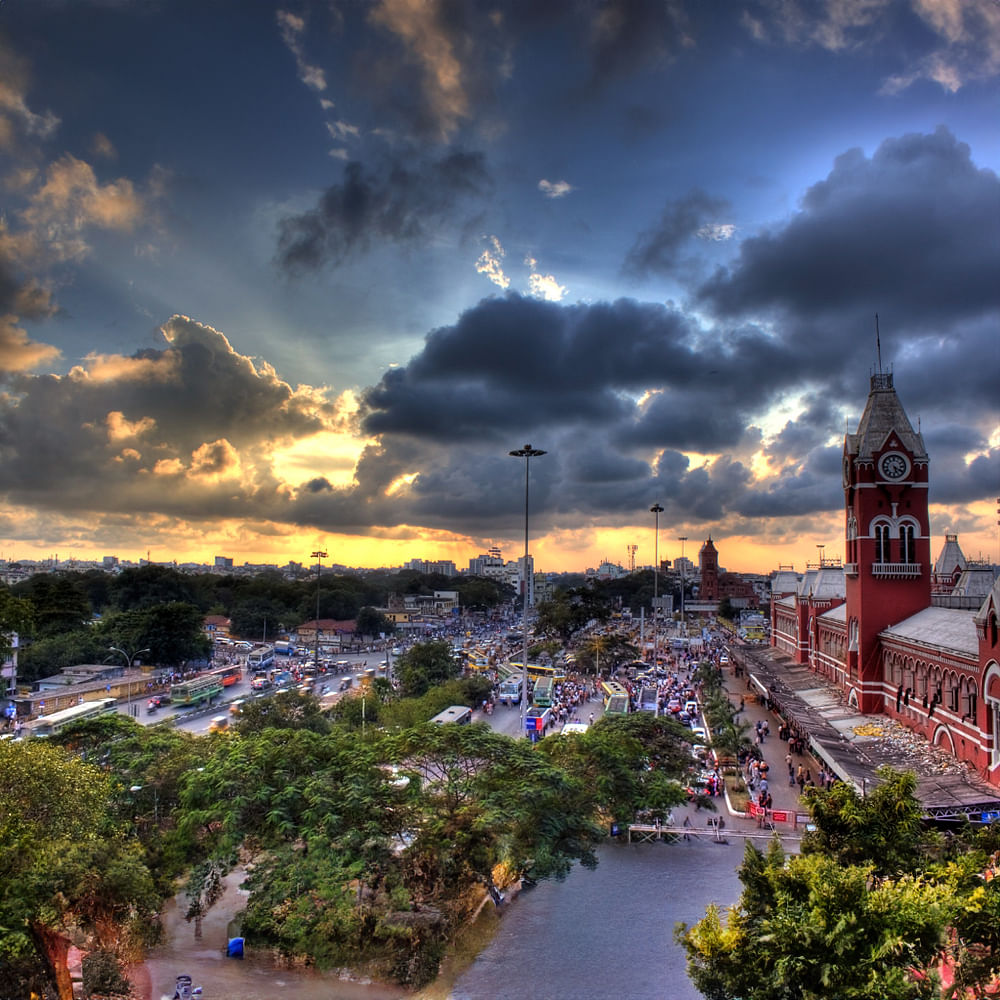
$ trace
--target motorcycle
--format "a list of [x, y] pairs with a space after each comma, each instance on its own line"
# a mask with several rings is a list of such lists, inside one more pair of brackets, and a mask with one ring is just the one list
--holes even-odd
[[189, 1000], [202, 994], [202, 990], [201, 986], [195, 987], [192, 984], [192, 977], [189, 975], [179, 975], [176, 980], [175, 991], [172, 1000]]

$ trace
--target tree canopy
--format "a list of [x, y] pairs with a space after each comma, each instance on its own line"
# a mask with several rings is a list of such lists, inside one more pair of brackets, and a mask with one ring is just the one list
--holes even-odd
[[802, 855], [787, 858], [777, 841], [765, 852], [748, 844], [739, 876], [744, 888], [739, 902], [725, 912], [714, 906], [692, 928], [680, 924], [676, 936], [687, 952], [689, 975], [708, 1000], [817, 1000], [838, 996], [855, 1000], [910, 1000], [914, 998], [981, 996], [1000, 973], [1000, 882], [990, 877], [997, 864], [997, 832], [960, 829], [946, 839], [932, 833], [921, 821], [913, 777], [886, 770], [880, 772], [881, 783], [864, 797], [840, 784], [829, 790], [811, 789], [806, 798], [815, 829], [802, 842]]

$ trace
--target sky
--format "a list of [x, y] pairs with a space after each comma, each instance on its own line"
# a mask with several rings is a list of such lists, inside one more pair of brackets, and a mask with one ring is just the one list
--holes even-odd
[[494, 544], [516, 559], [525, 545], [525, 462], [508, 454], [528, 444], [547, 453], [530, 461], [529, 530], [537, 569], [578, 571], [605, 561], [642, 566], [696, 552], [711, 535], [726, 569], [756, 573], [843, 555], [842, 436], [858, 424], [875, 366], [892, 371], [898, 395], [930, 452], [932, 552], [954, 531], [967, 557], [997, 559], [1000, 446], [1000, 0], [296, 0], [0, 0], [0, 557], [251, 562], [308, 562], [316, 549], [343, 566], [395, 566], [411, 559], [453, 559], [459, 567]]

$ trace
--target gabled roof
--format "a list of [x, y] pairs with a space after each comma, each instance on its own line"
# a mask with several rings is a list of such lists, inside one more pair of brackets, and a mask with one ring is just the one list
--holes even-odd
[[917, 460], [927, 461], [928, 457], [922, 436], [919, 432], [914, 431], [893, 387], [893, 377], [891, 373], [879, 373], [871, 376], [871, 387], [867, 402], [856, 433], [846, 435], [845, 444], [847, 453], [863, 460], [869, 460], [884, 448], [891, 434], [895, 434], [902, 446]]
[[985, 627], [989, 619], [991, 611], [1000, 611], [1000, 576], [994, 582], [990, 591], [986, 596], [979, 610], [974, 617], [975, 622], [981, 626]]
[[818, 571], [815, 569], [807, 569], [798, 586], [798, 593], [800, 597], [807, 597], [813, 588]]
[[957, 569], [962, 570], [966, 569], [966, 560], [957, 540], [957, 535], [946, 533], [944, 545], [935, 563], [934, 574], [941, 576], [949, 576]]
[[771, 582], [771, 589], [772, 593], [780, 594], [785, 593], [796, 593], [798, 589], [799, 577], [793, 570], [778, 570], [774, 575]]
[[978, 658], [978, 641], [973, 614], [968, 611], [932, 606], [922, 610], [901, 622], [884, 630], [882, 635], [888, 638], [899, 638], [974, 658]]
[[961, 575], [952, 593], [959, 596], [975, 596], [985, 598], [992, 590], [996, 579], [992, 567], [988, 566], [972, 566], [966, 568]]
[[842, 566], [824, 566], [817, 572], [812, 589], [812, 595], [815, 599], [822, 600], [846, 597], [846, 582]]
[[846, 604], [840, 604], [818, 616], [823, 622], [834, 622], [842, 624], [846, 624]]

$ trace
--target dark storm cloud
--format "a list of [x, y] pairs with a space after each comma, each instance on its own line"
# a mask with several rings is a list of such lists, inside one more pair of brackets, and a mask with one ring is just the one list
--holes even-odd
[[[275, 446], [313, 434], [336, 421], [335, 409], [318, 394], [296, 392], [267, 368], [258, 371], [250, 360], [234, 352], [223, 334], [183, 317], [175, 317], [162, 328], [168, 345], [162, 350], [146, 350], [130, 358], [99, 359], [62, 377], [14, 377], [0, 407], [0, 489], [12, 503], [66, 504], [73, 511], [93, 509], [164, 512], [200, 517], [237, 511], [247, 498], [234, 495], [232, 477], [246, 457], [262, 456]], [[236, 492], [267, 488], [266, 482], [254, 483], [249, 470]]]
[[706, 223], [716, 220], [728, 206], [724, 200], [712, 198], [703, 191], [695, 190], [686, 196], [667, 205], [664, 209], [658, 224], [640, 234], [626, 257], [625, 271], [634, 275], [643, 276], [653, 273], [668, 274], [675, 270], [681, 250], [689, 240], [693, 238]]
[[[739, 441], [745, 428], [740, 417], [761, 406], [803, 366], [801, 361], [756, 330], [742, 329], [708, 338], [677, 309], [624, 299], [609, 303], [566, 306], [510, 295], [485, 300], [462, 315], [456, 324], [431, 332], [422, 351], [407, 365], [389, 372], [363, 396], [362, 429], [369, 434], [397, 434], [444, 441], [473, 438], [496, 439], [521, 427], [570, 425], [607, 428], [624, 445], [684, 443], [688, 447], [731, 445]], [[714, 402], [720, 392], [726, 394], [727, 406], [721, 409]], [[657, 394], [640, 405], [639, 398], [649, 391]]]
[[699, 291], [700, 300], [722, 316], [738, 316], [773, 311], [811, 321], [879, 312], [912, 330], [927, 330], [997, 310], [997, 276], [1000, 270], [1000, 180], [993, 171], [975, 167], [968, 148], [943, 127], [930, 135], [912, 134], [885, 140], [870, 159], [857, 149], [841, 154], [827, 178], [807, 189], [800, 210], [787, 225], [745, 240], [733, 266], [719, 270]]
[[380, 119], [410, 139], [448, 141], [462, 126], [489, 126], [508, 113], [503, 101], [509, 79], [553, 58], [552, 38], [555, 33], [566, 40], [559, 77], [565, 90], [577, 100], [609, 84], [657, 66], [691, 43], [683, 4], [677, 0], [502, 0], [487, 5], [475, 0], [428, 0], [420, 4], [376, 3], [361, 9], [368, 24], [376, 29], [374, 39], [359, 44], [354, 62], [359, 98], [372, 103]]
[[413, 244], [426, 238], [440, 226], [450, 222], [461, 225], [463, 218], [459, 206], [463, 200], [487, 193], [491, 182], [482, 153], [455, 151], [436, 160], [387, 161], [373, 171], [357, 161], [345, 164], [342, 182], [325, 190], [314, 209], [280, 222], [277, 259], [282, 268], [293, 273], [315, 270], [325, 265], [338, 266], [355, 253], [361, 253], [378, 242]]

